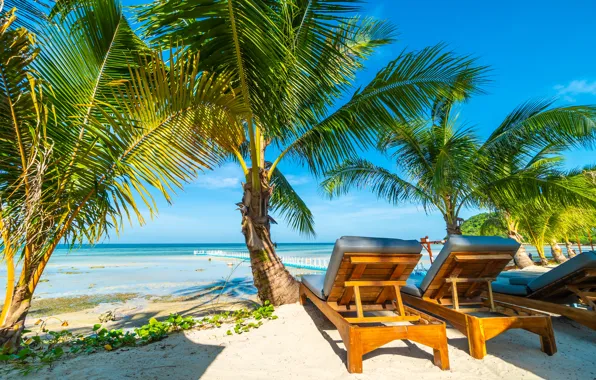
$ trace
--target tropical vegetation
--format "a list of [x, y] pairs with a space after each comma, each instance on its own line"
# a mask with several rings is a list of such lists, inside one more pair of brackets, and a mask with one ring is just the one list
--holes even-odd
[[285, 268], [276, 254], [271, 235], [272, 211], [286, 220], [289, 225], [305, 235], [314, 235], [314, 222], [310, 210], [281, 172], [280, 164], [286, 160], [305, 167], [317, 176], [346, 159], [356, 159], [360, 150], [375, 143], [378, 133], [397, 120], [409, 120], [418, 116], [436, 98], [453, 92], [473, 94], [484, 80], [485, 68], [476, 64], [474, 59], [458, 56], [440, 46], [399, 54], [368, 83], [356, 89], [356, 74], [364, 68], [364, 62], [379, 47], [395, 40], [395, 28], [387, 22], [357, 16], [360, 1], [302, 0], [275, 1], [257, 0], [216, 0], [208, 2], [161, 0], [136, 8], [146, 38], [159, 47], [173, 40], [182, 42], [184, 51], [201, 52], [200, 70], [229, 73], [238, 96], [246, 111], [231, 128], [247, 137], [241, 144], [222, 146], [242, 168], [247, 181], [242, 186], [243, 196], [238, 204], [242, 219], [242, 231], [250, 254], [254, 283], [262, 300], [269, 300], [275, 305], [298, 301], [297, 282]]
[[[12, 7], [0, 16], [0, 225], [2, 257], [7, 267], [6, 294], [0, 317], [0, 346], [18, 346], [34, 292], [57, 245], [64, 241], [73, 246], [83, 242], [96, 242], [110, 231], [119, 232], [125, 222], [134, 219], [144, 223], [143, 208], [152, 216], [156, 210], [151, 191], [155, 190], [169, 200], [174, 189], [193, 178], [201, 170], [217, 166], [224, 156], [214, 146], [221, 139], [239, 138], [228, 131], [222, 136], [218, 132], [241, 107], [225, 77], [199, 71], [198, 55], [173, 51], [167, 63], [160, 53], [150, 50], [133, 32], [118, 3], [112, 0], [90, 0], [76, 4], [59, 0], [49, 12], [28, 1], [10, 0], [6, 6], [18, 5], [24, 16]], [[37, 30], [36, 35], [27, 30], [23, 24]]]
[[[461, 125], [454, 110], [460, 103], [481, 92], [488, 72], [471, 57], [457, 55], [440, 45], [398, 54], [368, 82], [357, 88], [357, 76], [377, 49], [396, 40], [395, 26], [383, 21], [358, 16], [360, 0], [310, 0], [213, 0], [208, 2], [159, 0], [135, 8], [136, 17], [142, 26], [139, 36], [133, 31], [118, 0], [5, 0], [8, 7], [0, 16], [0, 246], [8, 275], [5, 301], [0, 316], [0, 344], [10, 349], [19, 347], [25, 319], [38, 283], [58, 243], [67, 242], [72, 248], [83, 242], [94, 243], [133, 220], [144, 223], [144, 208], [152, 217], [156, 213], [155, 192], [170, 200], [174, 191], [203, 171], [233, 160], [245, 175], [239, 207], [244, 238], [250, 253], [254, 282], [261, 300], [277, 305], [297, 301], [297, 283], [277, 257], [270, 230], [277, 214], [303, 235], [315, 236], [313, 214], [280, 170], [287, 161], [307, 168], [314, 176], [327, 175], [322, 187], [332, 196], [343, 194], [353, 187], [369, 187], [379, 196], [395, 204], [407, 201], [420, 203], [427, 212], [438, 210], [444, 217], [448, 234], [462, 233], [460, 211], [465, 207], [488, 208], [504, 221], [507, 235], [521, 242], [523, 233], [550, 244], [557, 237], [566, 238], [593, 222], [591, 218], [563, 218], [569, 210], [596, 206], [594, 169], [564, 170], [562, 151], [575, 146], [590, 147], [595, 138], [595, 106], [556, 106], [548, 101], [527, 102], [518, 107], [482, 142], [473, 129]], [[400, 172], [396, 173], [359, 158], [360, 152], [376, 146], [395, 160]], [[522, 267], [527, 257], [521, 250], [515, 261]], [[541, 217], [525, 220], [528, 210]]]
[[[38, 332], [29, 334], [19, 347], [4, 347], [0, 349], [0, 362], [11, 364], [12, 368], [5, 368], [0, 370], [0, 375], [5, 371], [8, 375], [13, 368], [26, 375], [47, 366], [51, 367], [58, 360], [66, 356], [75, 356], [79, 354], [91, 354], [96, 352], [117, 350], [121, 348], [142, 346], [162, 340], [172, 333], [193, 329], [209, 329], [220, 328], [225, 324], [232, 324], [234, 327], [226, 331], [226, 335], [242, 334], [261, 326], [264, 321], [277, 319], [273, 306], [266, 302], [261, 306], [250, 310], [245, 308], [239, 309], [232, 312], [225, 312], [213, 314], [200, 318], [170, 314], [168, 318], [162, 321], [152, 318], [146, 324], [134, 329], [134, 332], [121, 329], [108, 329], [100, 324], [94, 324], [89, 334], [74, 333], [68, 329], [60, 331], [51, 331], [46, 328], [47, 320], [39, 320], [34, 324], [40, 328]], [[68, 326], [68, 322], [64, 321], [63, 326]]]
[[[500, 219], [498, 213], [484, 212], [472, 216], [467, 219], [465, 219], [461, 226], [461, 231], [463, 235], [476, 236], [506, 236], [506, 228], [502, 219]], [[497, 223], [491, 223], [494, 219]]]
[[518, 231], [521, 241], [540, 247], [537, 251], [543, 264], [547, 263], [544, 247], [550, 245], [551, 255], [557, 263], [565, 262], [567, 258], [563, 256], [559, 243], [563, 243], [566, 247], [567, 257], [572, 258], [581, 252], [581, 245], [589, 245], [595, 243], [591, 239], [596, 221], [596, 210], [589, 207], [574, 207], [560, 208], [548, 207], [530, 209], [526, 208], [523, 213], [520, 213], [514, 227], [508, 227], [506, 216], [501, 212], [483, 213], [472, 216], [462, 224], [462, 233], [466, 235], [485, 236], [505, 236], [509, 230]]
[[[475, 130], [460, 124], [454, 109], [457, 99], [455, 95], [449, 98], [438, 99], [426, 119], [413, 119], [395, 122], [390, 131], [380, 138], [378, 148], [392, 158], [400, 172], [396, 173], [362, 159], [347, 160], [328, 172], [321, 188], [332, 197], [347, 193], [353, 188], [368, 188], [379, 197], [395, 204], [408, 201], [422, 205], [427, 212], [436, 210], [443, 215], [448, 235], [462, 234], [460, 212], [465, 207], [484, 207], [499, 211], [499, 216], [505, 223], [507, 235], [521, 243], [522, 238], [517, 229], [522, 216], [533, 218], [530, 207], [596, 207], [596, 187], [594, 181], [594, 169], [590, 167], [579, 170], [564, 170], [562, 151], [573, 146], [590, 146], [596, 134], [596, 106], [569, 106], [555, 107], [551, 101], [526, 102], [510, 113], [484, 142], [479, 139]], [[515, 258], [517, 264], [523, 267], [532, 264], [522, 246]]]

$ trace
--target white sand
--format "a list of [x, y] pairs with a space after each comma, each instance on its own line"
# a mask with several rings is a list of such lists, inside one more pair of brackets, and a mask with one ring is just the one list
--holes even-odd
[[596, 379], [596, 332], [568, 320], [553, 318], [558, 349], [558, 353], [551, 358], [540, 351], [539, 337], [521, 330], [511, 330], [488, 342], [488, 355], [482, 360], [476, 360], [468, 355], [466, 338], [456, 330], [448, 327], [451, 371], [441, 371], [432, 364], [432, 351], [426, 347], [406, 341], [395, 342], [364, 356], [364, 374], [349, 374], [344, 363], [346, 355], [337, 331], [312, 305], [305, 307], [296, 304], [281, 307], [276, 312], [280, 319], [267, 322], [259, 329], [241, 335], [225, 336], [227, 326], [214, 330], [192, 331], [173, 335], [161, 342], [138, 348], [80, 356], [58, 363], [53, 370], [48, 369], [29, 377], [44, 379], [299, 379], [493, 379], [501, 378], [516, 379], [548, 378], [553, 379]]

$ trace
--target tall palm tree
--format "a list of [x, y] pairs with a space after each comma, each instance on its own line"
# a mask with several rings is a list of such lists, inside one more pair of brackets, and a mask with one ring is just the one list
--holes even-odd
[[6, 295], [0, 318], [0, 346], [18, 344], [35, 289], [57, 245], [62, 241], [72, 245], [84, 242], [96, 242], [112, 228], [118, 233], [126, 219], [134, 217], [143, 224], [139, 203], [145, 205], [152, 215], [156, 212], [151, 190], [155, 189], [169, 200], [174, 189], [194, 177], [197, 171], [216, 166], [224, 156], [212, 147], [220, 141], [243, 137], [227, 134], [221, 137], [218, 132], [236, 113], [243, 112], [225, 78], [198, 71], [199, 58], [172, 52], [169, 64], [158, 53], [150, 51], [132, 31], [122, 12], [120, 5], [112, 0], [89, 0], [79, 6], [61, 9], [53, 20], [26, 18], [28, 23], [38, 23], [37, 36], [15, 25], [18, 12], [12, 9], [0, 16], [0, 246], [7, 269]]
[[[596, 194], [588, 179], [589, 173], [566, 173], [559, 168], [562, 161], [561, 150], [573, 144], [588, 144], [593, 140], [596, 129], [596, 107], [586, 106], [552, 107], [552, 102], [528, 102], [515, 109], [482, 144], [471, 129], [458, 126], [452, 111], [453, 100], [441, 99], [435, 103], [429, 120], [396, 121], [392, 129], [379, 142], [380, 151], [389, 152], [403, 174], [395, 173], [362, 159], [348, 160], [330, 171], [322, 186], [329, 195], [334, 196], [346, 193], [352, 188], [369, 188], [380, 197], [394, 204], [406, 201], [420, 203], [427, 212], [437, 210], [443, 215], [448, 235], [462, 233], [459, 227], [461, 209], [468, 206], [493, 208], [509, 215], [521, 205], [544, 202], [565, 205], [596, 204]], [[516, 230], [515, 218], [506, 218], [509, 236], [521, 242], [521, 236]], [[522, 252], [516, 256], [516, 262], [528, 261]]]
[[[320, 174], [344, 159], [356, 157], [358, 150], [374, 142], [376, 133], [395, 119], [410, 119], [427, 107], [431, 99], [453, 91], [474, 92], [482, 81], [484, 68], [475, 66], [472, 59], [459, 57], [438, 47], [424, 49], [418, 52], [400, 54], [376, 75], [372, 81], [360, 88], [354, 89], [356, 73], [362, 69], [366, 58], [377, 48], [394, 40], [394, 28], [386, 22], [352, 16], [360, 10], [359, 1], [307, 0], [270, 1], [266, 0], [216, 0], [208, 2], [161, 0], [139, 7], [139, 20], [143, 23], [146, 37], [159, 45], [175, 40], [185, 43], [184, 48], [190, 51], [199, 51], [208, 58], [201, 60], [200, 67], [208, 72], [229, 72], [247, 111], [235, 127], [247, 137], [242, 145], [224, 147], [242, 167], [247, 182], [242, 185], [243, 197], [238, 204], [242, 219], [242, 232], [251, 257], [252, 271], [259, 298], [277, 304], [296, 302], [298, 284], [285, 268], [276, 254], [271, 235], [272, 209], [286, 219], [292, 227], [307, 235], [314, 235], [314, 224], [311, 212], [280, 171], [279, 166], [282, 161], [289, 160], [306, 167], [314, 174]], [[345, 102], [339, 103], [346, 93], [350, 95]], [[270, 158], [273, 150], [281, 153]]]

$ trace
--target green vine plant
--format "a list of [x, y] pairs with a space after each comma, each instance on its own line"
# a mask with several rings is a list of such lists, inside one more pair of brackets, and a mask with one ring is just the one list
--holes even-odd
[[[171, 333], [193, 329], [206, 329], [219, 328], [225, 324], [234, 324], [233, 329], [227, 330], [226, 335], [241, 334], [261, 326], [265, 320], [272, 320], [277, 319], [273, 306], [267, 300], [263, 306], [252, 310], [242, 309], [220, 313], [200, 318], [172, 314], [163, 322], [151, 317], [148, 323], [131, 331], [125, 331], [121, 329], [108, 329], [99, 324], [94, 325], [90, 334], [74, 334], [69, 330], [57, 331], [50, 331], [46, 329], [46, 321], [38, 320], [35, 324], [40, 326], [39, 331], [34, 335], [25, 337], [19, 347], [15, 349], [4, 348], [0, 350], [0, 362], [11, 365], [0, 371], [11, 371], [15, 369], [24, 375], [37, 371], [46, 366], [52, 368], [56, 361], [62, 358], [74, 356], [80, 354], [90, 354], [100, 351], [113, 351], [123, 347], [136, 347], [159, 341], [165, 338]], [[27, 335], [32, 333], [31, 329], [26, 331]]]

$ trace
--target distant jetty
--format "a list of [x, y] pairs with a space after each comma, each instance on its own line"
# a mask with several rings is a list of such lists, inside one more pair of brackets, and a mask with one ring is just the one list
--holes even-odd
[[[285, 266], [304, 269], [325, 271], [327, 269], [329, 262], [329, 258], [313, 257], [295, 257], [279, 256]], [[195, 250], [193, 255], [237, 259], [250, 261], [250, 254], [246, 251], [236, 251], [214, 250]]]

